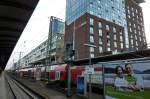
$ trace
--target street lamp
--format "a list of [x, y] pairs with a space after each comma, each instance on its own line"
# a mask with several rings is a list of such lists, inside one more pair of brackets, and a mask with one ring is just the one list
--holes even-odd
[[[89, 74], [89, 99], [91, 99], [91, 94], [92, 90], [91, 83], [91, 74]], [[89, 66], [92, 67], [91, 62], [91, 51], [89, 49]], [[90, 48], [91, 47], [96, 48], [96, 46], [91, 44], [84, 44], [84, 46], [86, 46]]]
[[[84, 44], [84, 46], [86, 46], [90, 48], [91, 47], [96, 48], [96, 46], [91, 44]], [[91, 51], [89, 49], [89, 64], [91, 67]]]
[[66, 61], [68, 64], [67, 68], [68, 66], [67, 70], [68, 74], [67, 86], [68, 88], [67, 93], [67, 97], [71, 97], [72, 96], [71, 87], [71, 69], [70, 68], [72, 64], [73, 59], [75, 52], [75, 50], [73, 50], [73, 44], [69, 42], [67, 44], [66, 42], [65, 48], [65, 52], [66, 56], [65, 54], [66, 57]]

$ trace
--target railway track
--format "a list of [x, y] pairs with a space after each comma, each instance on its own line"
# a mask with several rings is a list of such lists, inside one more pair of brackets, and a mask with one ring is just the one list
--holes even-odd
[[5, 75], [5, 79], [7, 86], [8, 91], [8, 95], [9, 99], [46, 99], [44, 97], [38, 94], [27, 87], [15, 79], [7, 75]]

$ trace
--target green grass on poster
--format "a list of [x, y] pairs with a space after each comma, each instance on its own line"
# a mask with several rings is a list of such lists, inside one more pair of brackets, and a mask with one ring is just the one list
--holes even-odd
[[109, 96], [119, 99], [150, 99], [150, 90], [145, 90], [140, 92], [138, 91], [136, 92], [122, 91], [115, 90], [114, 87], [110, 86], [107, 86], [106, 89], [106, 94]]

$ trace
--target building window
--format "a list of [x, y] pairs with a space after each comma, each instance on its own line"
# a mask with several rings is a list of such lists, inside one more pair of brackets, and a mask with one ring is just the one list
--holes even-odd
[[144, 28], [142, 26], [142, 30], [144, 33]]
[[140, 36], [139, 39], [140, 43], [142, 40]]
[[138, 13], [138, 10], [136, 8], [136, 13]]
[[128, 14], [130, 14], [130, 10], [128, 8]]
[[117, 43], [118, 42], [114, 41], [114, 47], [117, 48]]
[[144, 42], [146, 45], [146, 39], [144, 37]]
[[138, 14], [137, 16], [137, 20], [139, 18]]
[[94, 34], [94, 28], [92, 27], [90, 27], [90, 33], [93, 34]]
[[99, 44], [102, 45], [102, 38], [100, 36], [99, 40]]
[[110, 33], [108, 31], [107, 33], [107, 39], [111, 38], [110, 37]]
[[141, 33], [139, 30], [139, 35], [140, 37]]
[[98, 9], [99, 10], [102, 8], [99, 6]]
[[143, 21], [142, 17], [141, 20], [142, 21]]
[[94, 23], [94, 19], [92, 18], [90, 18], [90, 25], [92, 25], [93, 27]]
[[123, 35], [123, 33], [121, 29], [120, 30], [120, 35]]
[[107, 51], [111, 51], [111, 48], [109, 47], [107, 47]]
[[120, 43], [121, 47], [122, 50], [123, 48], [123, 43]]
[[140, 17], [142, 15], [141, 11], [140, 13]]
[[133, 45], [133, 39], [131, 39], [131, 45]]
[[116, 29], [117, 28], [113, 27], [113, 32], [116, 33]]
[[133, 35], [131, 35], [131, 39], [133, 39]]
[[135, 40], [137, 40], [137, 36], [135, 34]]
[[91, 58], [94, 58], [94, 53], [92, 53], [90, 54]]
[[109, 25], [106, 25], [106, 30], [109, 30]]
[[102, 31], [103, 30], [99, 29], [99, 36], [103, 37], [102, 36]]
[[136, 25], [134, 23], [134, 28], [136, 28]]
[[93, 43], [94, 43], [94, 36], [90, 35], [90, 42]]
[[117, 36], [118, 35], [114, 34], [114, 40], [117, 40]]
[[102, 46], [99, 46], [99, 52], [102, 53], [103, 51], [103, 50]]
[[90, 52], [94, 52], [94, 48], [92, 47], [90, 47]]
[[91, 3], [90, 1], [90, 7], [94, 6], [93, 5], [92, 1]]
[[130, 21], [129, 24], [130, 27], [132, 25]]
[[129, 20], [131, 18], [129, 14], [128, 16]]
[[138, 46], [138, 42], [136, 40], [136, 46]]
[[133, 7], [131, 9], [133, 12]]
[[138, 30], [140, 30], [140, 26], [138, 26]]
[[134, 12], [132, 12], [132, 16], [134, 17]]
[[107, 39], [107, 46], [108, 46], [112, 45], [109, 43], [111, 43], [109, 39]]
[[123, 42], [123, 36], [120, 35], [120, 42]]
[[132, 32], [132, 28], [130, 26], [130, 32]]
[[102, 28], [102, 23], [100, 22], [98, 22], [98, 28]]

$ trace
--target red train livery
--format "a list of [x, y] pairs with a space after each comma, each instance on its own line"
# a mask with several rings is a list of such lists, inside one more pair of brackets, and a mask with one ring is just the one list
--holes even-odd
[[[47, 79], [54, 81], [55, 80], [67, 80], [67, 66], [69, 65], [65, 64], [60, 64], [58, 65], [54, 65], [46, 67], [42, 66], [43, 67], [38, 67], [23, 69], [20, 70], [20, 73], [23, 77], [23, 75], [27, 76], [28, 73], [28, 77], [30, 77], [36, 79], [36, 80]], [[84, 75], [84, 71], [86, 66], [71, 66], [71, 79], [73, 84], [76, 84], [78, 74], [79, 75]], [[94, 72], [102, 71], [102, 68], [98, 67], [95, 67], [94, 70]]]

